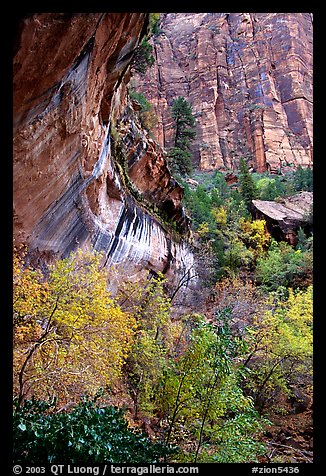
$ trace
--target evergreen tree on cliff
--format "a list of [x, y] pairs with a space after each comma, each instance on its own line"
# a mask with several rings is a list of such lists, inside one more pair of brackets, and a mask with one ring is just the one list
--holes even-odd
[[257, 189], [255, 183], [249, 170], [249, 168], [244, 159], [245, 158], [241, 158], [239, 165], [239, 179], [240, 191], [246, 203], [248, 209], [251, 210], [251, 201], [257, 197]]
[[195, 125], [195, 118], [193, 115], [191, 106], [184, 97], [180, 96], [172, 102], [172, 116], [174, 123], [175, 136], [174, 141], [174, 147], [169, 150], [169, 158], [174, 172], [180, 173], [182, 175], [190, 175], [192, 172], [192, 164], [191, 159], [192, 155], [190, 149], [191, 143], [195, 138], [196, 134]]

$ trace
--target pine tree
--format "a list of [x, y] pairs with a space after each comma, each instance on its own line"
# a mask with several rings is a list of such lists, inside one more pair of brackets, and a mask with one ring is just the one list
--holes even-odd
[[184, 97], [180, 96], [173, 101], [172, 110], [172, 117], [174, 121], [175, 138], [174, 139], [174, 147], [169, 152], [169, 157], [174, 171], [179, 173], [182, 175], [190, 175], [192, 172], [192, 166], [191, 159], [192, 155], [190, 151], [191, 142], [195, 139], [196, 134], [195, 127], [195, 119], [193, 115], [191, 106]]
[[241, 158], [239, 165], [239, 178], [240, 190], [248, 208], [251, 206], [251, 201], [257, 197], [257, 191], [255, 183], [250, 173], [249, 168], [244, 159], [245, 158]]

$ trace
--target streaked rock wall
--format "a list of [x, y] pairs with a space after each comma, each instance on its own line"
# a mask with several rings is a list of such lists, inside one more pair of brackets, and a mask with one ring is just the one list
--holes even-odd
[[[166, 273], [173, 281], [193, 267], [193, 256], [183, 239], [175, 240], [167, 227], [130, 193], [123, 182], [112, 145], [111, 126], [119, 120], [127, 106], [126, 85], [130, 77], [129, 68], [130, 61], [148, 22], [148, 13], [81, 13], [73, 14], [41, 13], [26, 17], [20, 22], [14, 61], [14, 236], [16, 243], [24, 242], [39, 256], [64, 256], [78, 247], [93, 248], [104, 252], [106, 266], [119, 266], [121, 278], [149, 270]], [[159, 208], [166, 200], [172, 205], [170, 218], [179, 220], [183, 217], [181, 204], [182, 190], [178, 184], [172, 181], [161, 150], [152, 143], [147, 142], [137, 156], [137, 141], [135, 135], [130, 138], [126, 153], [134, 148], [134, 161], [130, 163], [130, 176], [134, 167], [134, 179], [140, 193]], [[148, 172], [150, 158], [152, 163], [162, 165], [154, 167], [151, 181], [141, 180]], [[143, 142], [147, 140], [142, 131], [137, 131]], [[122, 143], [124, 138], [122, 130], [119, 139]]]
[[195, 162], [201, 169], [208, 170], [217, 169], [236, 170], [241, 156], [245, 157], [255, 170], [277, 172], [288, 170], [291, 165], [311, 166], [313, 137], [312, 119], [313, 107], [313, 66], [312, 45], [313, 25], [312, 14], [306, 13], [168, 13], [162, 15], [161, 26], [162, 31], [153, 41], [156, 63], [144, 77], [138, 77], [135, 87], [144, 92], [146, 96], [155, 106], [159, 118], [156, 133], [157, 140], [166, 148], [171, 147], [173, 142], [173, 131], [170, 111], [173, 99], [180, 95], [185, 97], [190, 102], [197, 120], [197, 139], [193, 149]]

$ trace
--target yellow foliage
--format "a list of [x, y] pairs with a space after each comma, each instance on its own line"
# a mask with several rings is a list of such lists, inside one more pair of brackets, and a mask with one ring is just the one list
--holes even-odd
[[121, 374], [121, 370], [132, 344], [136, 319], [121, 310], [111, 297], [107, 290], [107, 278], [105, 270], [100, 266], [101, 255], [97, 253], [84, 253], [80, 250], [66, 259], [57, 261], [51, 268], [49, 278], [44, 289], [41, 274], [28, 268], [22, 268], [15, 256], [14, 278], [16, 297], [14, 304], [14, 312], [20, 316], [20, 320], [16, 320], [14, 330], [15, 341], [14, 356], [14, 378], [16, 392], [23, 396], [32, 393], [40, 397], [57, 394], [62, 401], [71, 401], [80, 394], [96, 391], [99, 386], [113, 385]]
[[294, 293], [293, 289], [289, 289], [289, 296], [286, 302], [282, 304], [276, 314], [282, 322], [280, 329], [280, 346], [282, 345], [284, 352], [292, 353], [294, 348], [296, 355], [307, 356], [311, 356], [312, 352], [313, 334], [312, 335], [313, 313], [313, 297], [312, 286], [309, 286], [305, 291], [301, 290]]
[[148, 110], [150, 111], [145, 111], [141, 112], [140, 116], [142, 125], [145, 129], [149, 131], [153, 131], [157, 125], [158, 122], [158, 118], [154, 110]]
[[255, 220], [251, 221], [244, 219], [246, 218], [240, 217], [240, 227], [243, 235], [243, 239], [248, 246], [250, 250], [254, 252], [256, 257], [262, 254], [267, 248], [270, 242], [271, 238], [266, 228], [266, 224], [265, 220]]
[[26, 252], [22, 249], [15, 249], [13, 264], [13, 290], [14, 318], [16, 322], [23, 320], [26, 324], [26, 320], [35, 317], [47, 298], [47, 283], [43, 282], [41, 273], [24, 263]]
[[269, 309], [265, 310], [262, 315], [256, 314], [253, 328], [250, 332], [253, 338], [253, 346], [255, 358], [259, 364], [255, 369], [254, 374], [267, 384], [266, 376], [268, 376], [268, 385], [270, 389], [276, 386], [282, 387], [285, 392], [289, 392], [291, 385], [299, 375], [301, 385], [305, 384], [303, 379], [309, 379], [312, 372], [312, 352], [313, 332], [312, 328], [313, 316], [313, 304], [312, 285], [305, 290], [297, 291], [289, 290], [289, 297], [284, 301], [276, 300], [276, 303], [271, 300]]
[[227, 223], [227, 211], [224, 207], [220, 206], [222, 207], [212, 209], [211, 213], [214, 218], [218, 226], [222, 228], [226, 227]]
[[204, 222], [200, 224], [197, 230], [197, 233], [199, 236], [201, 238], [205, 237], [209, 232], [209, 226], [207, 222]]

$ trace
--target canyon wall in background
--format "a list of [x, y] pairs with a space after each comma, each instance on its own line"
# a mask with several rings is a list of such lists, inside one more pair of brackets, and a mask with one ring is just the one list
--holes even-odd
[[180, 95], [185, 97], [190, 103], [197, 120], [197, 140], [193, 147], [195, 164], [203, 170], [236, 170], [240, 157], [245, 157], [254, 170], [261, 172], [268, 171], [278, 173], [300, 165], [304, 167], [312, 166], [312, 114], [313, 110], [312, 83], [312, 39], [313, 19], [310, 13], [166, 13], [161, 15], [160, 25], [161, 31], [153, 40], [155, 63], [144, 77], [139, 76], [134, 84], [135, 89], [142, 91], [155, 106], [158, 117], [158, 125], [154, 136], [164, 148], [172, 147], [173, 133], [170, 111], [173, 99]]

